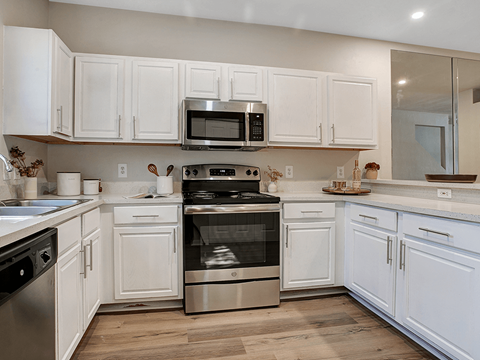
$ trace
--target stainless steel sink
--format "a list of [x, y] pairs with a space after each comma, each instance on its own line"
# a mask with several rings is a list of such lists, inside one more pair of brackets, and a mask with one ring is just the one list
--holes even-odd
[[0, 200], [0, 218], [25, 217], [31, 217], [42, 216], [66, 209], [67, 208], [84, 203], [92, 199], [84, 199], [80, 200], [74, 199], [37, 199], [33, 200], [15, 199], [9, 199], [7, 200]]

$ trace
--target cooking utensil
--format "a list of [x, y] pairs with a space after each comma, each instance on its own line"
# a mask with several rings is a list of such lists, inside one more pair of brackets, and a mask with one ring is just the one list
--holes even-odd
[[173, 171], [174, 167], [174, 165], [170, 165], [167, 167], [167, 171], [166, 176], [168, 177], [171, 172]]
[[158, 177], [159, 175], [157, 171], [157, 169], [156, 165], [152, 164], [149, 164], [148, 167], [147, 167], [150, 172], [154, 174]]

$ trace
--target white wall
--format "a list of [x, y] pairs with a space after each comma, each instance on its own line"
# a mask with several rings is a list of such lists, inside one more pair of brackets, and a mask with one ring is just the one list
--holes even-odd
[[[10, 26], [21, 26], [30, 27], [47, 28], [48, 24], [48, 0], [0, 0], [0, 78], [2, 85], [0, 88], [0, 129], [3, 128], [3, 25]], [[45, 163], [47, 160], [47, 145], [10, 137], [2, 136], [0, 139], [0, 153], [8, 157], [9, 149], [13, 146], [18, 145], [20, 149], [26, 152], [28, 163], [38, 158], [43, 159]], [[16, 186], [12, 186], [13, 182], [3, 182], [3, 162], [0, 165], [0, 199], [16, 196], [15, 192], [18, 190]], [[39, 174], [40, 178], [44, 177], [43, 172]]]

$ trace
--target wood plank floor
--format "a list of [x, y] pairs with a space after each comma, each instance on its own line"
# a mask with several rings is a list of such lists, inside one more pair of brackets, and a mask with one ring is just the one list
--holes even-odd
[[176, 359], [272, 360], [357, 359], [373, 360], [380, 359], [437, 359], [347, 295], [309, 300], [284, 302], [277, 308], [259, 309], [185, 316], [183, 311], [153, 312], [119, 315], [97, 315], [81, 342], [72, 359], [83, 360], [121, 360], [132, 359], [143, 360]]

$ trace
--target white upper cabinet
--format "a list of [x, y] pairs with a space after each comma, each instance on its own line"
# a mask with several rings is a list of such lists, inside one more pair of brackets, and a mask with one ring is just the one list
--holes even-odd
[[229, 100], [250, 101], [256, 101], [261, 102], [263, 99], [263, 73], [262, 69], [249, 67], [240, 67], [228, 66], [228, 76], [230, 84], [229, 94], [230, 94]]
[[335, 145], [352, 147], [357, 146], [367, 146], [372, 147], [377, 145], [377, 88], [375, 79], [340, 75], [330, 75], [328, 78], [328, 113], [329, 143], [330, 147]]
[[121, 140], [123, 137], [124, 126], [123, 122], [124, 118], [124, 67], [125, 59], [117, 57], [98, 57], [76, 56], [75, 79], [75, 132], [74, 134], [76, 138], [92, 138], [115, 139]]
[[52, 30], [15, 27], [6, 26], [4, 30], [4, 121], [3, 134], [8, 135], [51, 136], [67, 139], [72, 136], [73, 104], [73, 55], [67, 47]]
[[185, 98], [192, 98], [211, 99], [220, 100], [220, 88], [222, 69], [220, 65], [196, 63], [186, 63], [185, 84]]
[[132, 140], [158, 140], [179, 141], [178, 100], [178, 63], [168, 62], [152, 61], [134, 60], [132, 66]]
[[322, 73], [317, 72], [281, 69], [272, 69], [268, 71], [268, 78], [269, 94], [268, 98], [269, 112], [269, 133], [268, 137], [270, 145], [316, 146], [321, 146], [322, 140], [321, 128], [322, 118], [322, 81], [323, 77]]

